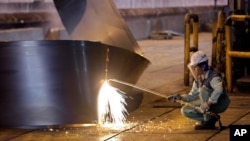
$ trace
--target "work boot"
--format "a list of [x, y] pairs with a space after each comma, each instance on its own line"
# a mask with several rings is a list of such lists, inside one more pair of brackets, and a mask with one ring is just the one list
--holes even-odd
[[210, 119], [207, 121], [202, 121], [201, 124], [197, 125], [195, 125], [194, 129], [197, 130], [203, 130], [212, 129], [216, 129], [215, 125], [218, 120], [219, 120], [220, 116], [218, 114], [218, 117], [212, 116], [211, 119]]

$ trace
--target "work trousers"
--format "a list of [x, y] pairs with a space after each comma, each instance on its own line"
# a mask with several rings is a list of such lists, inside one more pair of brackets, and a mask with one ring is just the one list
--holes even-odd
[[[181, 109], [181, 114], [186, 117], [194, 120], [201, 121], [206, 121], [210, 119], [211, 119], [212, 115], [207, 113], [203, 114], [199, 112], [196, 108], [192, 106], [184, 105]], [[230, 103], [230, 100], [227, 94], [222, 94], [219, 98], [216, 104], [212, 104], [210, 107], [209, 111], [214, 112], [212, 113], [218, 114], [224, 112], [228, 107]], [[190, 103], [198, 107], [202, 104], [201, 103], [208, 101], [208, 100], [211, 95], [211, 90], [205, 87], [201, 88], [200, 87], [199, 98], [200, 99], [190, 102]]]

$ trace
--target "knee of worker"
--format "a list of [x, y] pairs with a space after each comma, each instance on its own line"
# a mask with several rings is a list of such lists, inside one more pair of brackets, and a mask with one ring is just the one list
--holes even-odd
[[181, 114], [186, 117], [190, 117], [189, 116], [191, 109], [189, 106], [183, 106], [181, 109]]

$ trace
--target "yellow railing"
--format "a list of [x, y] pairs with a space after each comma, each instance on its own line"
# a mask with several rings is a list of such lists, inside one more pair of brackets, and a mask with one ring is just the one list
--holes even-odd
[[[189, 69], [187, 67], [188, 64], [190, 59], [190, 52], [198, 50], [198, 37], [199, 23], [199, 19], [197, 14], [189, 14], [189, 13], [185, 15], [185, 37], [184, 58], [184, 84], [185, 86], [189, 86]], [[190, 44], [191, 36], [191, 23], [193, 27], [192, 29], [193, 37], [193, 44], [192, 48]]]
[[213, 36], [213, 41], [212, 56], [212, 60], [211, 64], [213, 68], [220, 72], [224, 72], [225, 67], [223, 62], [225, 62], [224, 58], [223, 58], [225, 54], [225, 49], [223, 43], [225, 42], [223, 42], [225, 38], [224, 26], [225, 20], [225, 16], [223, 12], [219, 10], [216, 25], [215, 32]]
[[227, 89], [230, 93], [231, 92], [233, 91], [232, 84], [232, 59], [233, 57], [242, 58], [250, 58], [250, 52], [237, 51], [233, 51], [232, 48], [231, 29], [231, 25], [232, 21], [243, 21], [250, 20], [250, 16], [246, 15], [232, 15], [228, 17], [227, 18], [225, 22], [225, 30], [226, 48], [226, 75]]

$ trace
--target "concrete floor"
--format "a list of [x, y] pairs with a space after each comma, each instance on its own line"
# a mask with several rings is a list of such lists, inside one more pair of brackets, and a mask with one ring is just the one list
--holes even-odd
[[[167, 102], [164, 98], [145, 92], [143, 95], [143, 100], [139, 108], [133, 111], [128, 115], [126, 124], [122, 126], [110, 127], [101, 127], [96, 125], [92, 125], [84, 127], [75, 127], [52, 129], [37, 129], [33, 130], [25, 129], [0, 129], [0, 141], [30, 141], [34, 140], [45, 141], [60, 141], [64, 140], [71, 141], [81, 141], [85, 140], [98, 141], [104, 140], [117, 141], [153, 141], [162, 141], [171, 140], [177, 141], [190, 140], [201, 141], [205, 140], [218, 141], [224, 141], [229, 140], [229, 125], [242, 124], [250, 124], [250, 95], [245, 93], [244, 94], [236, 92], [229, 94], [232, 102], [228, 110], [221, 114], [221, 120], [225, 129], [221, 130], [213, 130], [195, 131], [193, 128], [195, 121], [183, 117], [180, 113], [180, 104]], [[152, 63], [145, 71], [136, 85], [167, 95], [178, 93], [185, 93], [191, 88], [184, 86], [183, 73], [184, 41], [184, 37], [174, 37], [174, 39], [168, 40], [143, 40], [138, 42], [144, 52], [145, 57], [149, 59]], [[199, 33], [199, 49], [205, 51], [211, 58], [211, 33]]]

